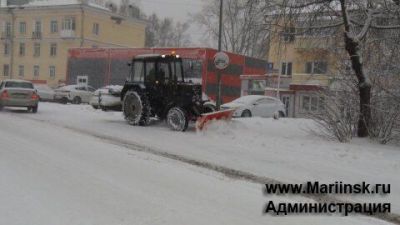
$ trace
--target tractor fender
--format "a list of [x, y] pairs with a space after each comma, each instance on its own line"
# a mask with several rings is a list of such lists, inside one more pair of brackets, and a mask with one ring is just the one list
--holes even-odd
[[126, 93], [131, 90], [136, 91], [136, 92], [141, 93], [146, 89], [144, 85], [142, 84], [133, 84], [125, 83], [125, 84], [121, 92], [121, 101], [123, 101]]

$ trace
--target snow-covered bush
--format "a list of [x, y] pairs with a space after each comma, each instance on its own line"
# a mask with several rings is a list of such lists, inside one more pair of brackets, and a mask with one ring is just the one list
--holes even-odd
[[399, 89], [400, 85], [400, 78], [397, 76], [390, 76], [382, 77], [382, 76], [376, 81], [371, 104], [372, 114], [372, 119], [371, 123], [369, 127], [369, 134], [371, 138], [376, 139], [381, 143], [384, 144], [391, 142], [395, 142], [400, 143], [400, 93]]
[[359, 115], [358, 105], [359, 100], [356, 86], [350, 82], [341, 80], [337, 80], [334, 85], [334, 87], [327, 88], [319, 92], [319, 96], [324, 100], [317, 113], [309, 114], [309, 117], [315, 121], [319, 126], [319, 130], [313, 130], [313, 133], [326, 137], [336, 139], [341, 142], [348, 142], [355, 136]]

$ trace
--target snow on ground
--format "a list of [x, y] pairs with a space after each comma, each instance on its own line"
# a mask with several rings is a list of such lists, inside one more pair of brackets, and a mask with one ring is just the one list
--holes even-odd
[[[96, 111], [87, 105], [63, 105], [41, 102], [38, 114], [32, 114], [10, 108], [0, 113], [0, 198], [9, 203], [0, 206], [1, 219], [5, 218], [6, 224], [24, 224], [28, 221], [34, 221], [28, 224], [133, 224], [229, 224], [295, 224], [348, 224], [377, 224], [381, 222], [363, 217], [277, 217], [261, 216], [262, 205], [272, 198], [261, 195], [262, 186], [242, 181], [235, 181], [209, 171], [144, 153], [130, 151], [60, 127], [68, 127], [117, 138], [147, 146], [158, 150], [220, 165], [289, 183], [303, 183], [307, 181], [333, 182], [338, 181], [353, 183], [364, 181], [371, 183], [392, 183], [392, 194], [385, 198], [366, 196], [345, 196], [357, 200], [364, 200], [368, 202], [392, 202], [392, 212], [400, 212], [400, 195], [397, 190], [400, 184], [400, 151], [396, 147], [379, 145], [359, 140], [349, 144], [344, 144], [323, 140], [308, 133], [306, 127], [312, 126], [310, 121], [302, 119], [282, 119], [278, 121], [258, 118], [235, 120], [231, 123], [214, 124], [205, 132], [196, 132], [192, 129], [184, 133], [170, 131], [164, 124], [159, 122], [147, 127], [137, 127], [126, 125], [121, 113]], [[275, 201], [296, 201], [294, 195], [289, 198]]]
[[[0, 224], [15, 225], [46, 225], [63, 224], [67, 225], [82, 224], [88, 225], [137, 224], [296, 224], [387, 224], [378, 220], [362, 217], [285, 217], [261, 216], [261, 210], [267, 199], [264, 198], [259, 185], [234, 180], [198, 168], [144, 153], [136, 152], [105, 143], [98, 139], [78, 134], [68, 130], [39, 122], [22, 119], [18, 120], [12, 115], [0, 114], [0, 156], [0, 197], [3, 201], [0, 205]], [[276, 201], [292, 201], [297, 199], [290, 199], [271, 197]], [[300, 198], [296, 201], [305, 201]]]

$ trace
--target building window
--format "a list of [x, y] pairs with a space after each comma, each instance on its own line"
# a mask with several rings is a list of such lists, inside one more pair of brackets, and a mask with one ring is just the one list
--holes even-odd
[[4, 42], [4, 55], [7, 56], [10, 54], [10, 43], [6, 42], [5, 44]]
[[33, 74], [35, 78], [39, 77], [40, 68], [39, 65], [34, 65], [33, 72]]
[[34, 28], [34, 32], [41, 32], [42, 28], [41, 30], [41, 21], [35, 21]]
[[324, 97], [317, 96], [313, 95], [303, 95], [301, 99], [301, 108], [303, 112], [321, 112], [325, 107], [324, 108], [325, 101]]
[[50, 22], [50, 32], [53, 33], [57, 33], [58, 31], [58, 25], [57, 21], [53, 20]]
[[26, 34], [26, 22], [20, 22], [19, 25], [19, 33], [22, 34]]
[[65, 17], [62, 23], [62, 29], [65, 30], [75, 30], [75, 18], [73, 17], [67, 17], [66, 19]]
[[41, 21], [35, 21], [32, 34], [32, 38], [35, 39], [41, 39], [42, 37], [42, 25]]
[[34, 50], [33, 48], [34, 52], [33, 56], [38, 57], [40, 56], [40, 43], [34, 43]]
[[12, 26], [11, 22], [6, 22], [5, 25], [5, 33], [7, 37], [10, 37], [12, 32]]
[[57, 54], [57, 44], [55, 43], [51, 43], [50, 48], [50, 56], [56, 56]]
[[281, 71], [281, 75], [292, 75], [292, 62], [283, 62], [282, 65]]
[[3, 67], [3, 76], [5, 77], [9, 76], [10, 72], [10, 66], [8, 64], [4, 64]]
[[305, 73], [310, 74], [325, 74], [327, 73], [327, 69], [328, 67], [327, 62], [323, 61], [315, 61], [313, 62], [307, 62], [305, 66]]
[[56, 70], [55, 66], [49, 66], [49, 75], [51, 79], [54, 79], [55, 78]]
[[19, 55], [21, 56], [25, 56], [25, 43], [20, 43], [19, 48]]
[[288, 27], [284, 29], [283, 34], [283, 40], [286, 42], [293, 42], [295, 39], [295, 35], [296, 29], [293, 27]]
[[94, 35], [99, 35], [99, 24], [97, 23], [93, 23], [93, 27], [92, 32]]
[[18, 76], [20, 77], [24, 77], [24, 65], [19, 65], [18, 70]]
[[267, 69], [268, 71], [272, 71], [274, 68], [274, 63], [267, 63]]

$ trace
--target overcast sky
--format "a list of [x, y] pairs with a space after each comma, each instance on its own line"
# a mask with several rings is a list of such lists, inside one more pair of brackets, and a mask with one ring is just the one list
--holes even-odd
[[174, 20], [184, 21], [188, 19], [188, 14], [191, 13], [193, 14], [198, 12], [201, 10], [202, 2], [201, 0], [137, 0], [140, 6], [142, 7], [146, 14], [150, 14], [154, 12], [163, 17], [168, 17], [176, 19]]
[[[139, 5], [147, 15], [155, 13], [160, 17], [164, 18], [165, 17], [173, 18], [175, 22], [176, 21], [186, 22], [190, 18], [189, 14], [195, 14], [200, 11], [203, 4], [203, 0], [133, 0], [139, 4]], [[192, 40], [195, 44], [199, 45], [199, 40], [202, 36], [202, 32], [198, 30], [200, 29], [194, 24], [190, 24], [191, 26], [189, 32], [191, 34]], [[113, 0], [118, 2], [121, 0]]]

